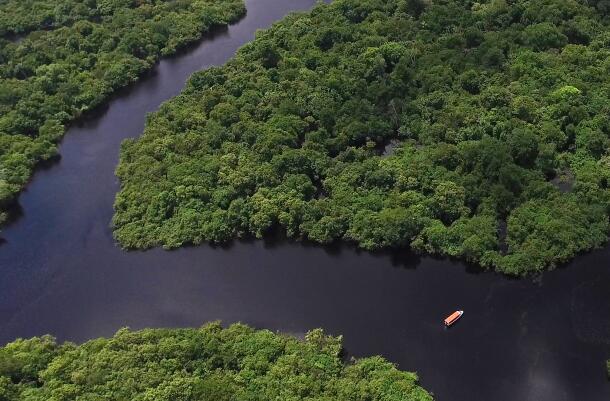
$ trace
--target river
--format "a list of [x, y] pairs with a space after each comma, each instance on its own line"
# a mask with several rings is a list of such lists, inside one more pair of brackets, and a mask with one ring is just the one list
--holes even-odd
[[[158, 249], [142, 252], [124, 252], [115, 245], [109, 227], [118, 182], [113, 173], [121, 140], [141, 134], [146, 113], [156, 110], [160, 103], [179, 93], [191, 72], [228, 61], [238, 47], [252, 39], [256, 29], [268, 26], [290, 11], [311, 8], [313, 0], [247, 0], [248, 16], [226, 29], [220, 29], [180, 55], [162, 61], [148, 77], [115, 97], [105, 109], [71, 127], [60, 147], [61, 160], [39, 170], [20, 199], [21, 215], [0, 234], [5, 241], [0, 245], [0, 343], [50, 332], [61, 340], [81, 341], [112, 334], [119, 328], [198, 326], [207, 321], [219, 319], [226, 323], [240, 321], [254, 326], [300, 335], [312, 328], [322, 327], [331, 334], [343, 334], [347, 353], [356, 356], [381, 354], [404, 369], [418, 371], [422, 384], [441, 401], [526, 400], [539, 401], [610, 400], [610, 384], [605, 374], [604, 360], [610, 358], [610, 247], [580, 257], [568, 265], [534, 280], [514, 280], [492, 273], [478, 273], [462, 263], [403, 253], [365, 253], [346, 246], [327, 248], [278, 240], [237, 242], [225, 247], [198, 246], [169, 252]], [[466, 310], [463, 319], [447, 331], [441, 319], [457, 308]]]

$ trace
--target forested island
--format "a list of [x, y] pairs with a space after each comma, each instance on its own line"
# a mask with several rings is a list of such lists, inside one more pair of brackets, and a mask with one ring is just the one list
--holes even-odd
[[607, 151], [610, 132], [610, 35], [608, 2], [568, 0], [494, 0], [475, 2], [468, 0], [336, 0], [328, 5], [320, 4], [310, 12], [292, 15], [260, 34], [224, 66], [195, 73], [182, 93], [149, 117], [142, 138], [125, 141], [117, 171], [122, 188], [115, 201], [115, 239], [126, 248], [173, 247], [204, 242], [222, 242], [245, 236], [261, 237], [279, 226], [289, 237], [325, 243], [344, 239], [368, 250], [409, 246], [418, 251], [457, 257], [515, 276], [552, 268], [582, 252], [602, 245], [608, 238], [610, 206], [610, 156]]
[[[0, 226], [7, 217], [7, 210], [29, 179], [37, 164], [56, 155], [56, 144], [63, 134], [66, 124], [102, 103], [118, 89], [135, 81], [155, 64], [161, 56], [170, 55], [180, 48], [198, 39], [214, 25], [224, 25], [236, 20], [246, 12], [242, 0], [28, 0], [5, 0], [0, 3]], [[25, 34], [24, 40], [12, 41], [13, 36]]]
[[58, 344], [51, 336], [16, 341], [0, 348], [0, 401], [122, 400], [147, 401], [311, 400], [432, 401], [431, 395], [417, 385], [417, 376], [413, 373], [398, 371], [394, 365], [379, 357], [364, 358], [345, 363], [341, 356], [341, 338], [327, 336], [320, 330], [311, 331], [301, 340], [263, 330], [255, 330], [244, 325], [236, 324], [224, 329], [216, 322], [197, 329], [148, 329], [140, 331], [120, 330], [111, 339], [100, 338], [78, 345], [71, 343]]

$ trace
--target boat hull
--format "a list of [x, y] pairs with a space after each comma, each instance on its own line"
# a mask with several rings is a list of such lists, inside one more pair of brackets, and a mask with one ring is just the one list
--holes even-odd
[[444, 320], [444, 323], [446, 327], [450, 326], [460, 319], [462, 316], [464, 312], [460, 310], [453, 313]]

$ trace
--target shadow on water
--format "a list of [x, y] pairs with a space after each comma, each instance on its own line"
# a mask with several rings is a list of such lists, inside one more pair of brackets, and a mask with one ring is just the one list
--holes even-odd
[[[284, 229], [278, 226], [275, 226], [267, 231], [262, 239], [257, 239], [253, 237], [243, 238], [238, 241], [233, 241], [227, 244], [228, 249], [237, 243], [252, 244], [258, 241], [262, 242], [265, 249], [272, 250], [288, 246], [297, 246], [305, 250], [310, 249], [321, 250], [330, 257], [340, 258], [343, 254], [348, 253], [354, 254], [360, 256], [365, 254], [371, 256], [389, 260], [392, 266], [407, 269], [416, 269], [421, 262], [421, 257], [408, 247], [400, 248], [369, 251], [359, 248], [356, 244], [343, 241], [334, 241], [330, 243], [322, 244], [306, 239], [301, 238], [297, 239], [288, 237]], [[437, 260], [441, 261], [445, 259], [438, 257]], [[472, 271], [474, 272], [475, 265], [473, 265]]]
[[61, 154], [57, 153], [59, 154], [54, 155], [48, 159], [41, 161], [37, 166], [35, 172], [38, 171], [43, 171], [48, 170], [54, 167], [55, 165], [61, 161]]
[[[11, 203], [6, 211], [7, 218], [2, 228], [4, 230], [10, 229], [11, 226], [17, 223], [19, 219], [23, 217], [24, 211], [22, 207], [17, 201]], [[2, 232], [0, 232], [0, 246], [7, 242], [2, 236]]]
[[[182, 47], [178, 48], [176, 52], [163, 58], [167, 61], [178, 60], [183, 56], [187, 54], [197, 47], [201, 46], [202, 43], [216, 40], [222, 37], [227, 37], [229, 34], [229, 26], [225, 25], [213, 25], [208, 31], [200, 40], [191, 42], [186, 44]], [[238, 23], [245, 18], [246, 18], [247, 13], [242, 16], [234, 23]]]
[[[248, 15], [237, 23], [159, 63], [143, 80], [117, 93], [106, 107], [93, 110], [72, 125], [60, 146], [61, 160], [38, 170], [20, 200], [15, 220], [1, 232], [6, 241], [0, 248], [0, 343], [50, 332], [61, 340], [81, 341], [112, 334], [121, 327], [198, 327], [205, 321], [220, 320], [226, 324], [238, 321], [299, 336], [318, 326], [335, 335], [343, 334], [346, 357], [381, 354], [403, 369], [417, 371], [423, 385], [441, 400], [608, 401], [610, 390], [603, 367], [610, 354], [610, 345], [605, 340], [610, 320], [610, 248], [589, 253], [535, 281], [511, 279], [451, 260], [417, 255], [405, 249], [368, 253], [348, 244], [317, 245], [289, 240], [279, 231], [262, 240], [247, 239], [220, 246], [199, 245], [173, 250], [123, 251], [114, 244], [110, 227], [114, 197], [119, 187], [114, 173], [121, 141], [141, 134], [146, 115], [180, 92], [189, 76], [196, 71], [225, 63], [241, 45], [253, 39], [256, 30], [268, 26], [290, 11], [310, 8], [315, 0], [247, 0]], [[457, 326], [445, 332], [442, 319], [458, 308], [466, 312]]]

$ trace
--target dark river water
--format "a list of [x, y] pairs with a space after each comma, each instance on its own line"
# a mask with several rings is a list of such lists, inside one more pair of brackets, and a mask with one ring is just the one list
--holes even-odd
[[[4, 241], [0, 246], [0, 343], [50, 332], [61, 340], [83, 341], [94, 337], [111, 335], [120, 327], [198, 326], [207, 321], [219, 319], [226, 323], [240, 321], [256, 326], [300, 335], [311, 328], [322, 327], [332, 334], [343, 334], [348, 354], [358, 356], [382, 354], [403, 369], [418, 371], [422, 384], [441, 400], [530, 400], [534, 401], [610, 400], [610, 385], [605, 374], [604, 360], [610, 358], [610, 248], [594, 252], [536, 280], [513, 280], [491, 273], [477, 274], [464, 264], [408, 254], [370, 254], [347, 247], [327, 248], [284, 242], [237, 242], [225, 248], [202, 246], [172, 251], [124, 252], [114, 245], [109, 225], [118, 184], [114, 174], [120, 141], [141, 134], [146, 114], [156, 109], [161, 102], [179, 93], [191, 72], [227, 61], [237, 48], [253, 38], [256, 29], [266, 27], [290, 11], [311, 8], [313, 0], [247, 0], [248, 15], [237, 24], [218, 31], [183, 54], [161, 62], [154, 73], [111, 101], [109, 107], [70, 129], [61, 146], [61, 160], [39, 171], [20, 199], [22, 215], [1, 233]], [[443, 329], [442, 319], [456, 309], [465, 309], [465, 317], [450, 330]]]

